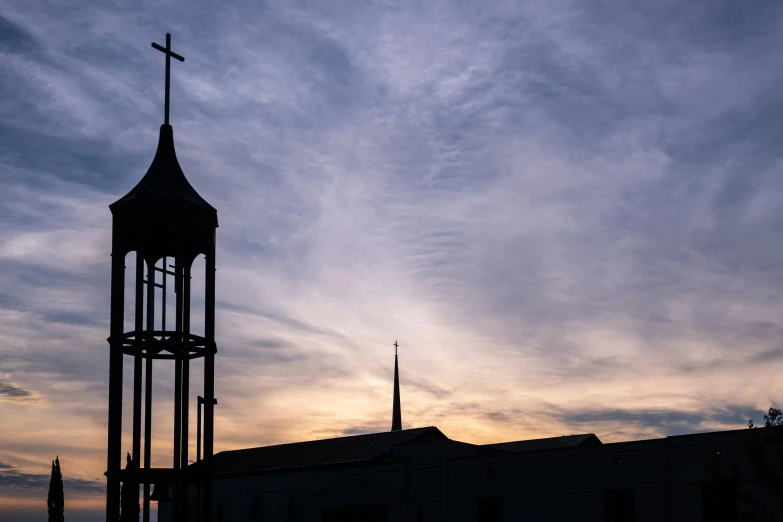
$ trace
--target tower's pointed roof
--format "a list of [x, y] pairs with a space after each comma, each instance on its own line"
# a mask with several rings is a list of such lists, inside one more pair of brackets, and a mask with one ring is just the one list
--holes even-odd
[[109, 207], [114, 208], [132, 202], [146, 202], [185, 201], [213, 215], [217, 227], [217, 212], [190, 184], [184, 174], [177, 160], [174, 144], [172, 126], [164, 123], [160, 128], [159, 142], [154, 158], [146, 174], [130, 192]]
[[[391, 431], [397, 431], [402, 430], [401, 415], [400, 392], [399, 381], [398, 360], [396, 350], [395, 351], [394, 387], [393, 407], [392, 424]], [[397, 346], [395, 342], [395, 348]]]

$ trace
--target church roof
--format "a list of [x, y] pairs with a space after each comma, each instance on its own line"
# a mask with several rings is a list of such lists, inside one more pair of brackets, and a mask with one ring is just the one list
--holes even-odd
[[384, 455], [391, 447], [415, 441], [420, 442], [435, 440], [447, 440], [446, 436], [435, 427], [427, 427], [318, 440], [238, 450], [224, 451], [213, 455], [213, 462], [216, 475], [247, 473], [330, 465], [367, 462]]
[[516, 441], [483, 445], [485, 446], [511, 453], [518, 453], [557, 449], [592, 446], [603, 444], [595, 434], [581, 434], [575, 435]]
[[216, 209], [203, 199], [189, 183], [178, 162], [175, 151], [172, 126], [165, 124], [160, 127], [159, 141], [155, 156], [146, 174], [130, 192], [110, 206], [111, 207], [132, 201], [151, 200], [184, 200], [196, 206], [216, 214]]

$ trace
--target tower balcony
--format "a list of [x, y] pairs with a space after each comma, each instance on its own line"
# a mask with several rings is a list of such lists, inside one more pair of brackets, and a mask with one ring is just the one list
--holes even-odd
[[216, 343], [207, 341], [205, 337], [189, 333], [185, 333], [169, 330], [138, 331], [134, 330], [122, 334], [116, 346], [110, 336], [107, 340], [113, 349], [120, 349], [123, 354], [133, 356], [139, 355], [143, 358], [159, 359], [164, 360], [173, 360], [178, 357], [190, 360], [204, 357], [209, 353], [213, 354], [217, 353]]

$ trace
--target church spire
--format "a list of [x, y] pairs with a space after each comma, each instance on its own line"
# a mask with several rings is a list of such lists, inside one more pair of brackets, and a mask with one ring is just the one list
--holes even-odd
[[392, 424], [391, 431], [397, 431], [402, 430], [400, 398], [399, 379], [397, 352], [398, 344], [396, 340], [394, 344], [395, 350], [394, 384], [393, 401], [393, 405]]

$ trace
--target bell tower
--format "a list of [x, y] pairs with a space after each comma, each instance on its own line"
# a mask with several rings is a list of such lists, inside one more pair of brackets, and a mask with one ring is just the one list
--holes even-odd
[[[130, 192], [109, 206], [112, 214], [112, 245], [109, 356], [109, 394], [106, 522], [119, 520], [121, 483], [132, 489], [143, 485], [143, 522], [150, 520], [150, 489], [152, 485], [171, 491], [173, 498], [173, 515], [176, 522], [187, 520], [186, 484], [197, 484], [201, 505], [191, 507], [201, 514], [199, 521], [212, 522], [212, 466], [214, 421], [215, 293], [215, 260], [217, 212], [189, 183], [177, 161], [169, 115], [170, 58], [184, 61], [183, 57], [171, 51], [171, 38], [167, 33], [165, 48], [157, 44], [151, 44], [166, 55], [165, 114], [154, 159], [146, 174]], [[154, 366], [174, 364], [174, 407], [173, 460], [170, 467], [151, 468], [152, 389]], [[204, 357], [203, 372], [204, 414], [203, 455], [198, 471], [188, 468], [190, 385], [190, 362]], [[123, 366], [127, 356], [133, 365], [132, 444], [133, 465], [122, 470]], [[203, 303], [191, 303], [191, 267], [195, 258], [203, 255], [205, 259]], [[132, 296], [125, 296], [126, 254], [135, 252], [134, 279]], [[191, 332], [191, 309], [203, 310], [203, 337]], [[125, 299], [133, 304], [132, 319], [126, 322]], [[172, 448], [167, 444], [162, 450], [168, 453]], [[142, 424], [144, 428], [142, 458]]]

